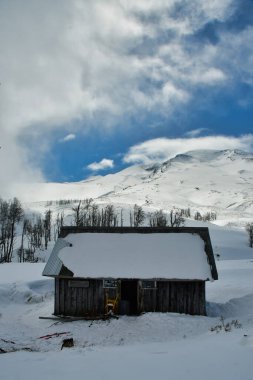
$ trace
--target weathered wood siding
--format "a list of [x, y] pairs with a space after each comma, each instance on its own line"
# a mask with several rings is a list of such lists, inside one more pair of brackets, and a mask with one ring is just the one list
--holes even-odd
[[[141, 281], [139, 281], [137, 295], [137, 309], [138, 313], [147, 312], [174, 312], [195, 315], [206, 315], [205, 286], [205, 281], [157, 281], [157, 288], [153, 289], [143, 289], [141, 285]], [[88, 315], [92, 316], [105, 314], [105, 304], [106, 298], [115, 298], [118, 294], [118, 300], [120, 304], [120, 280], [116, 289], [103, 289], [103, 280], [89, 280], [89, 287], [81, 287], [80, 282], [82, 281], [87, 284], [87, 280], [83, 279], [78, 279], [78, 287], [69, 286], [69, 279], [59, 278], [55, 278], [55, 314], [60, 315], [83, 316]]]
[[[104, 313], [104, 297], [103, 280], [89, 280], [89, 287], [80, 287], [80, 283], [78, 287], [69, 286], [69, 279], [57, 278], [55, 280], [55, 314], [58, 315], [84, 316], [87, 315], [100, 315]], [[87, 280], [80, 279], [79, 282], [84, 281], [87, 285]]]
[[176, 281], [157, 281], [157, 289], [143, 289], [139, 286], [139, 293], [138, 297], [139, 303], [139, 312], [151, 312], [155, 311], [160, 312], [174, 312], [195, 315], [206, 315], [205, 288], [205, 281], [190, 281], [186, 282]]
[[157, 289], [143, 289], [141, 285], [141, 280], [138, 289], [138, 308], [140, 313], [143, 312], [152, 312], [156, 311], [157, 299]]

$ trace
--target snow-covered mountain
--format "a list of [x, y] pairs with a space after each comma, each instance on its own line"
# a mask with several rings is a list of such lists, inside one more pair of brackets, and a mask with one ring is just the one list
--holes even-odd
[[29, 201], [44, 201], [64, 199], [82, 199], [91, 197], [99, 203], [112, 203], [120, 206], [138, 204], [151, 209], [170, 209], [174, 206], [182, 208], [190, 208], [194, 211], [206, 212], [211, 210], [216, 212], [219, 218], [231, 221], [239, 219], [250, 219], [253, 215], [253, 154], [237, 150], [197, 150], [178, 155], [161, 164], [157, 163], [151, 166], [131, 166], [117, 173], [104, 176], [98, 176], [76, 183], [47, 183], [36, 185], [29, 194], [34, 194], [33, 199], [25, 199]]

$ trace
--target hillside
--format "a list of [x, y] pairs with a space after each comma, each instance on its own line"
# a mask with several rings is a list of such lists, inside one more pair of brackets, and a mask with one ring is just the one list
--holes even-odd
[[217, 213], [220, 224], [234, 223], [238, 225], [239, 221], [243, 224], [252, 218], [253, 210], [253, 155], [239, 150], [225, 150], [221, 151], [209, 150], [197, 150], [178, 155], [162, 164], [158, 163], [151, 166], [133, 166], [117, 173], [104, 176], [98, 176], [76, 183], [48, 183], [33, 185], [25, 198], [28, 207], [39, 209], [46, 205], [45, 201], [64, 199], [75, 199], [94, 198], [98, 204], [112, 203], [124, 208], [136, 203], [145, 207], [149, 210], [158, 209], [170, 210], [173, 206], [183, 208], [190, 208], [194, 211], [206, 212], [211, 210]]

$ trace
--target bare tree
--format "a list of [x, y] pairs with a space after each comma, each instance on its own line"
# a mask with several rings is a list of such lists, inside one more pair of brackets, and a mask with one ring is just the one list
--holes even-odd
[[182, 215], [180, 210], [176, 208], [174, 208], [170, 211], [169, 216], [169, 223], [168, 223], [170, 227], [179, 227], [184, 225], [185, 220], [183, 216]]
[[98, 205], [94, 203], [91, 206], [91, 225], [95, 227], [100, 225], [101, 221], [101, 218]]
[[63, 210], [60, 214], [58, 211], [56, 218], [56, 221], [54, 227], [54, 239], [56, 242], [56, 240], [60, 234], [61, 229], [64, 223], [64, 212]]
[[0, 200], [0, 236], [1, 256], [1, 262], [4, 262], [6, 259], [6, 254], [8, 243], [7, 245], [8, 237], [8, 230], [9, 230], [8, 226], [8, 222], [9, 206], [8, 202], [1, 199]]
[[202, 220], [203, 218], [200, 212], [198, 211], [197, 211], [194, 216], [194, 219], [197, 220]]
[[93, 199], [91, 198], [87, 198], [82, 201], [81, 213], [80, 217], [81, 217], [80, 225], [83, 226], [91, 226], [92, 224], [92, 207]]
[[134, 206], [133, 221], [134, 227], [138, 227], [143, 224], [143, 223], [145, 219], [145, 214], [141, 206], [138, 206], [136, 203]]
[[29, 222], [27, 218], [24, 218], [23, 223], [21, 238], [21, 245], [19, 249], [19, 260], [20, 262], [24, 262], [24, 251], [25, 253], [24, 244], [24, 240], [26, 232], [27, 227]]
[[96, 226], [100, 224], [101, 223], [99, 210], [97, 205], [93, 203], [93, 199], [91, 198], [87, 198], [82, 201], [80, 200], [77, 206], [73, 207], [72, 209], [74, 212], [74, 224], [79, 227], [90, 226]]
[[204, 221], [204, 222], [216, 220], [217, 219], [217, 215], [216, 212], [210, 211], [212, 212], [206, 212], [206, 213], [202, 215], [199, 211], [197, 211], [194, 216], [194, 219], [200, 221]]
[[23, 211], [22, 206], [20, 202], [17, 198], [12, 199], [14, 200], [8, 202], [6, 201], [0, 200], [0, 241], [1, 251], [2, 249], [1, 258], [1, 262], [11, 262], [13, 253], [15, 236], [16, 234], [16, 227], [23, 217]]
[[28, 244], [28, 248], [27, 250], [32, 256], [35, 252], [36, 248], [40, 248], [39, 249], [43, 247], [43, 242], [44, 228], [44, 224], [41, 218], [42, 217], [37, 217], [35, 222], [29, 221], [28, 222], [26, 228], [26, 237]]
[[51, 210], [47, 210], [45, 213], [45, 217], [43, 222], [44, 232], [43, 230], [44, 234], [45, 249], [49, 248], [48, 247], [48, 242], [51, 241], [51, 224], [52, 214]]
[[253, 223], [248, 223], [246, 226], [246, 230], [248, 234], [249, 241], [249, 245], [252, 249], [253, 245]]
[[187, 218], [190, 218], [191, 216], [191, 209], [189, 208], [185, 209], [181, 209], [181, 215]]
[[106, 206], [104, 210], [103, 215], [102, 225], [108, 227], [110, 227], [115, 226], [115, 223], [117, 219], [115, 219], [115, 210], [113, 205], [110, 204]]
[[133, 214], [131, 210], [129, 212], [129, 224], [131, 228], [133, 225]]
[[81, 227], [81, 200], [80, 200], [77, 206], [73, 207], [72, 210], [74, 213], [74, 220], [75, 226], [79, 227], [80, 225]]
[[120, 215], [120, 225], [122, 228], [124, 224], [123, 211], [121, 208]]
[[162, 211], [164, 210], [160, 210], [150, 215], [150, 219], [149, 222], [151, 227], [165, 227], [167, 224], [167, 219], [165, 213]]

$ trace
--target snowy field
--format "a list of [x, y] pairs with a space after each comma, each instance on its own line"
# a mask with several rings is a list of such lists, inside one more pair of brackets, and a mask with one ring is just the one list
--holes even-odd
[[[245, 233], [239, 230], [233, 231], [219, 227], [213, 227], [211, 233], [216, 254], [219, 277], [218, 281], [207, 284], [208, 317], [168, 313], [148, 313], [135, 318], [125, 316], [107, 321], [78, 321], [65, 323], [39, 319], [39, 316], [50, 316], [53, 311], [53, 280], [40, 276], [45, 264], [0, 264], [0, 348], [8, 353], [0, 354], [0, 379], [7, 380], [87, 379], [174, 379], [214, 380], [214, 378], [228, 380], [253, 380], [253, 249], [248, 248]], [[75, 346], [61, 350], [62, 338], [73, 337]], [[39, 337], [55, 333], [66, 333], [49, 339]], [[228, 324], [228, 332], [222, 326]]]

